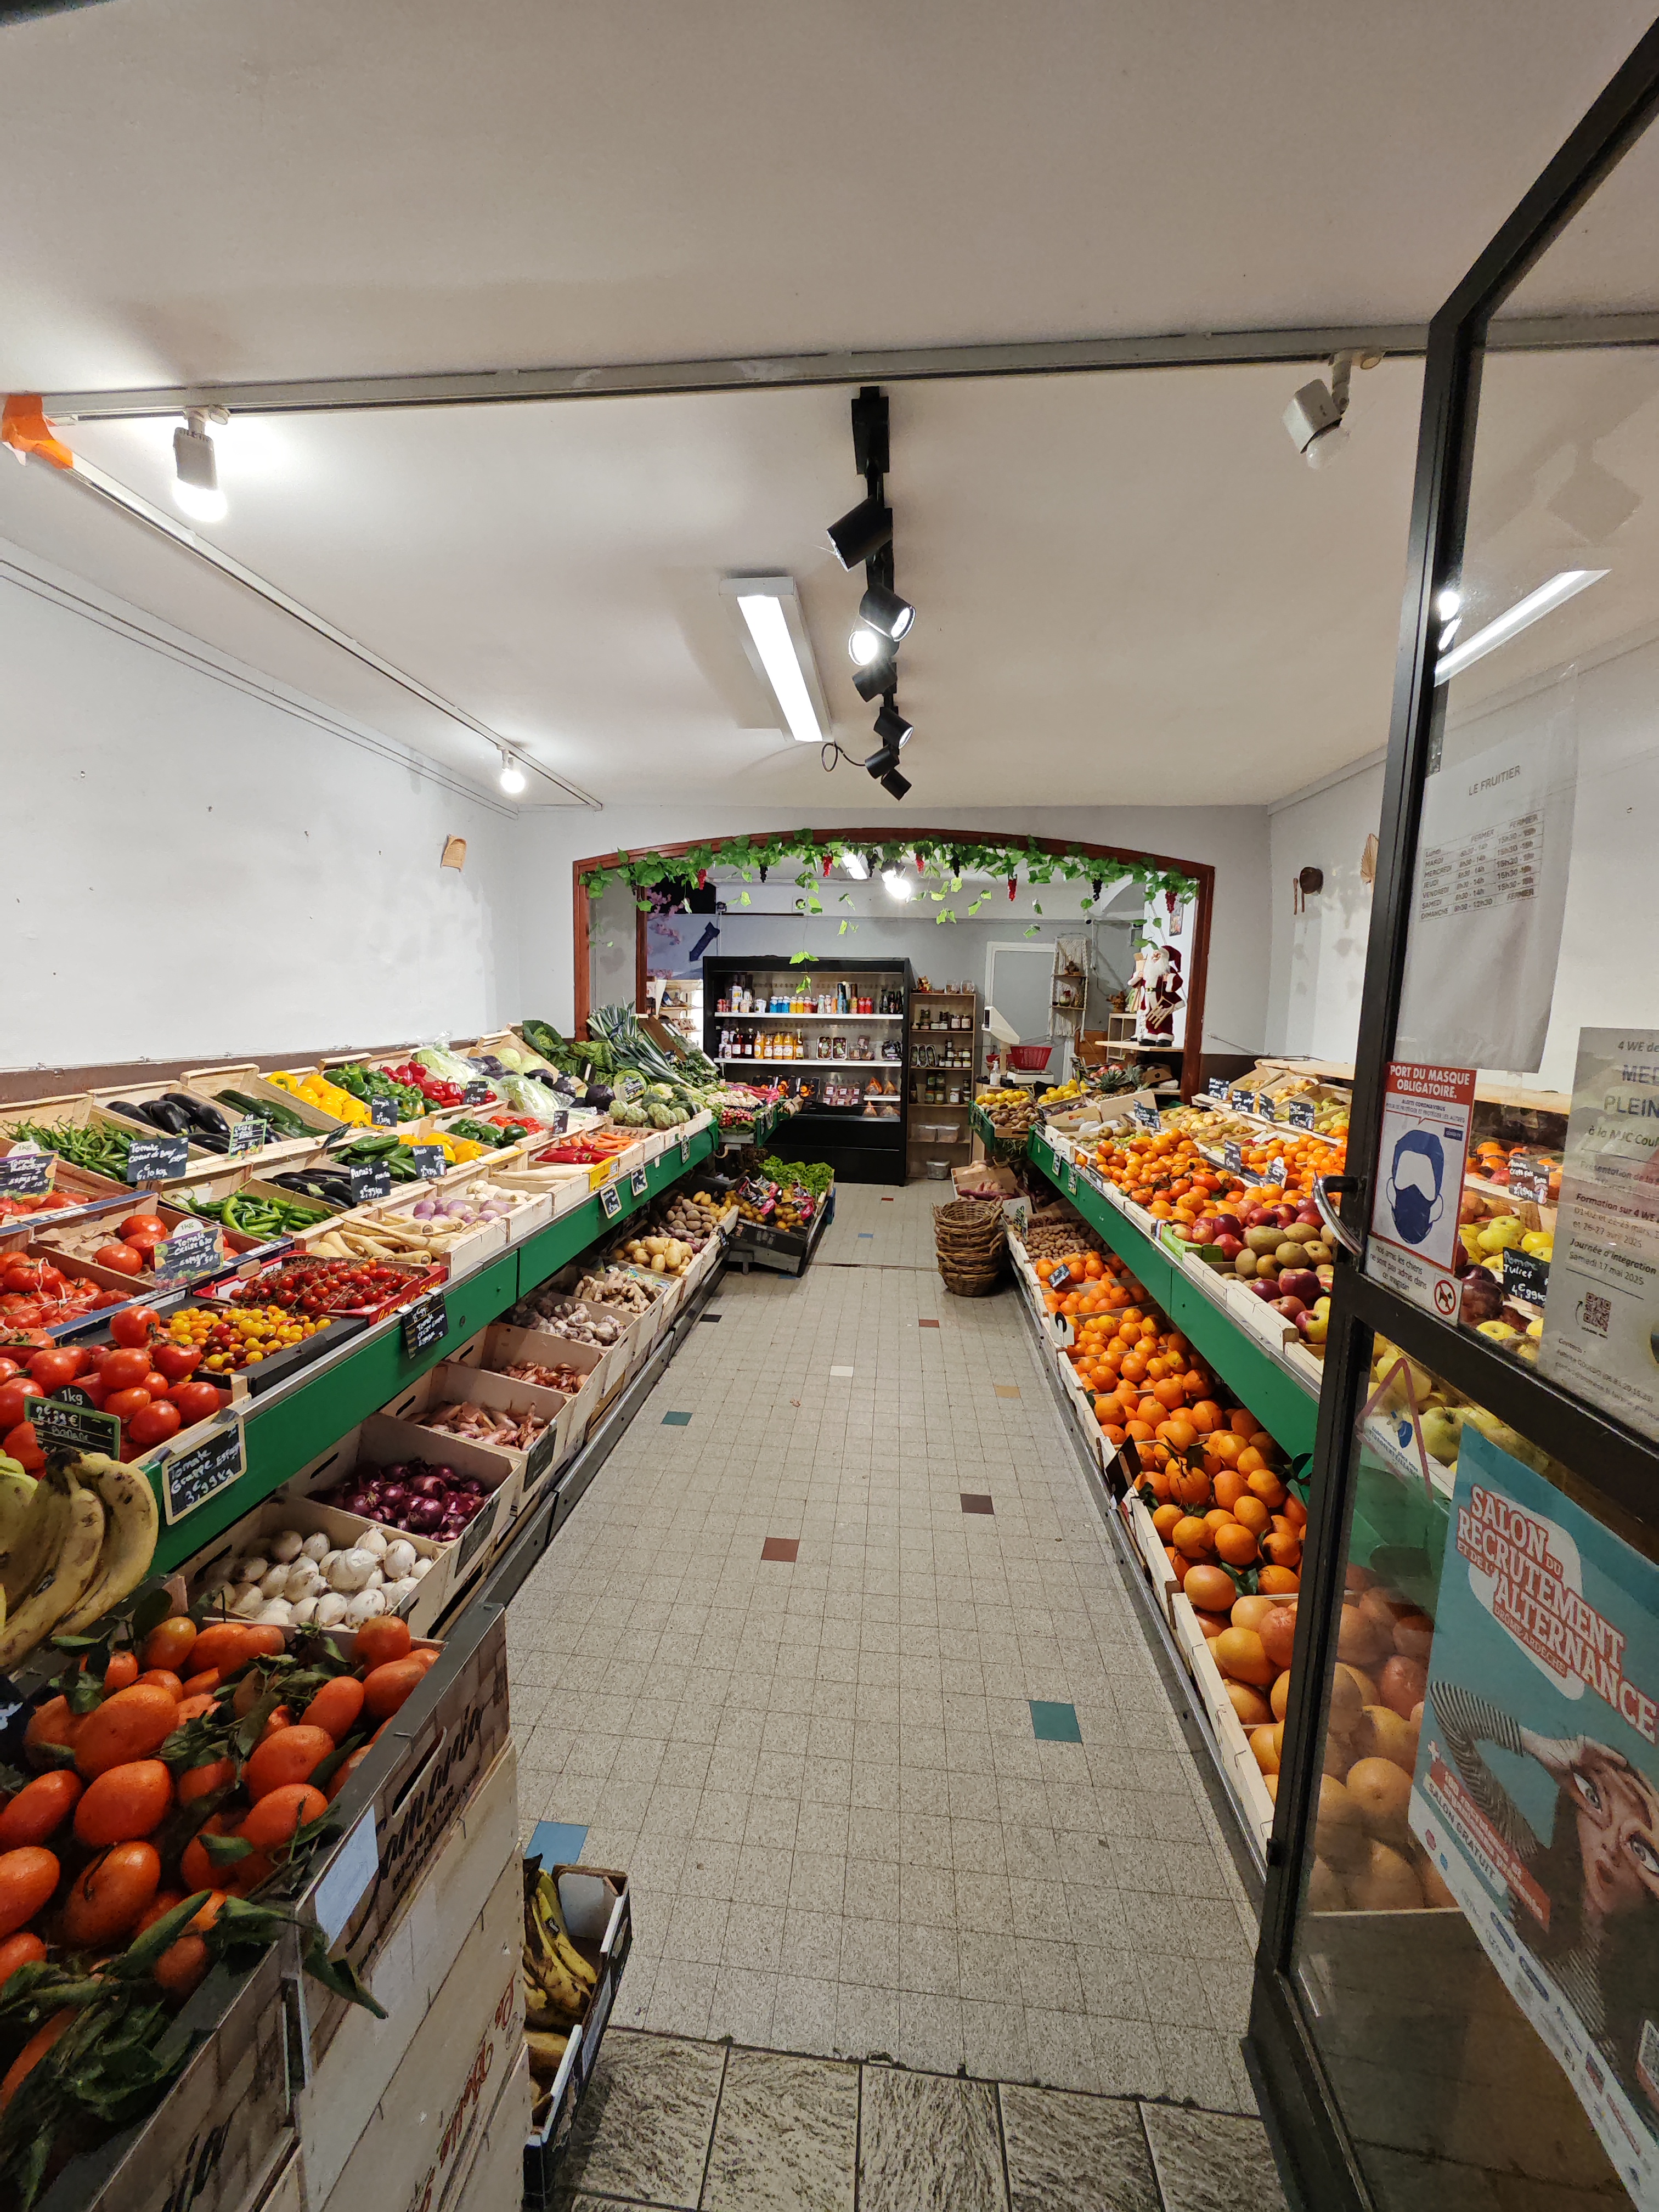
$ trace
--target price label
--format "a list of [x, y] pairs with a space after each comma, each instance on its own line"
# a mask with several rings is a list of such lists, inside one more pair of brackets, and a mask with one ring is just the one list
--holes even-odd
[[635, 1198], [644, 1198], [648, 1193], [648, 1177], [645, 1166], [637, 1166], [631, 1172], [629, 1179], [631, 1191]]
[[1228, 1140], [1223, 1146], [1223, 1164], [1231, 1172], [1242, 1176], [1243, 1172], [1243, 1163], [1241, 1147], [1237, 1141]]
[[1048, 1282], [1048, 1288], [1054, 1290], [1062, 1290], [1072, 1279], [1070, 1268], [1061, 1265], [1054, 1267]]
[[237, 1120], [231, 1124], [228, 1157], [235, 1157], [242, 1153], [260, 1150], [271, 1141], [270, 1125], [262, 1119], [252, 1116]]
[[1275, 1157], [1269, 1164], [1267, 1180], [1283, 1188], [1286, 1174], [1285, 1164], [1282, 1158]]
[[1229, 1091], [1229, 1103], [1234, 1110], [1247, 1113], [1253, 1110], [1254, 1095], [1243, 1088], [1233, 1087]]
[[131, 1186], [174, 1180], [185, 1175], [188, 1163], [188, 1139], [182, 1135], [135, 1139], [130, 1145], [124, 1179]]
[[1132, 1109], [1132, 1116], [1139, 1125], [1156, 1132], [1161, 1129], [1161, 1118], [1157, 1109], [1150, 1104], [1138, 1103]]
[[58, 1156], [19, 1145], [0, 1160], [0, 1192], [37, 1194], [51, 1189]]
[[398, 1125], [399, 1118], [398, 1105], [394, 1099], [376, 1096], [368, 1102], [372, 1126], [378, 1128], [392, 1128]]
[[1286, 1118], [1291, 1127], [1299, 1129], [1312, 1130], [1316, 1125], [1316, 1110], [1312, 1102], [1304, 1099], [1292, 1098], [1286, 1104]]
[[28, 1419], [42, 1450], [61, 1449], [117, 1455], [120, 1448], [120, 1422], [117, 1416], [98, 1412], [86, 1393], [69, 1385], [61, 1394], [31, 1402]]
[[185, 1450], [170, 1453], [160, 1469], [163, 1512], [167, 1523], [174, 1523], [239, 1480], [246, 1463], [243, 1424], [234, 1420], [211, 1433], [207, 1439]]
[[173, 1234], [155, 1247], [151, 1262], [159, 1285], [178, 1283], [216, 1267], [222, 1256], [218, 1234], [205, 1223], [182, 1224]]
[[524, 1480], [526, 1490], [538, 1481], [551, 1462], [556, 1441], [556, 1430], [554, 1422], [550, 1422], [531, 1447], [526, 1457]]
[[456, 1560], [457, 1577], [463, 1572], [492, 1530], [496, 1518], [497, 1499], [492, 1498], [489, 1505], [482, 1509], [474, 1516], [459, 1540]]
[[689, 1164], [690, 1155], [690, 1139], [688, 1133], [682, 1130], [678, 1139], [680, 1159], [682, 1167]]
[[621, 1194], [613, 1180], [600, 1186], [599, 1197], [603, 1212], [607, 1219], [617, 1219], [622, 1212]]
[[414, 1358], [443, 1341], [448, 1332], [446, 1296], [442, 1291], [433, 1291], [412, 1303], [402, 1316], [401, 1327], [405, 1353]]
[[1547, 1261], [1515, 1248], [1505, 1248], [1503, 1253], [1503, 1285], [1505, 1297], [1515, 1297], [1542, 1308], [1547, 1294], [1550, 1269]]
[[1225, 1079], [1212, 1078], [1207, 1082], [1207, 1095], [1213, 1099], [1226, 1101], [1230, 1094], [1230, 1086]]
[[389, 1167], [382, 1161], [370, 1164], [349, 1166], [349, 1170], [354, 1206], [391, 1195], [392, 1182]]
[[1551, 1169], [1547, 1163], [1520, 1155], [1511, 1157], [1509, 1165], [1508, 1188], [1512, 1199], [1539, 1204], [1549, 1202]]
[[1079, 1185], [1078, 1171], [1074, 1164], [1068, 1164], [1066, 1169], [1066, 1188], [1069, 1194], [1075, 1196]]
[[472, 1107], [492, 1103], [495, 1096], [492, 1085], [480, 1079], [468, 1081], [463, 1087], [463, 1106]]
[[438, 1179], [448, 1172], [449, 1164], [441, 1147], [436, 1145], [424, 1144], [413, 1146], [410, 1149], [411, 1162], [418, 1176], [429, 1181]]

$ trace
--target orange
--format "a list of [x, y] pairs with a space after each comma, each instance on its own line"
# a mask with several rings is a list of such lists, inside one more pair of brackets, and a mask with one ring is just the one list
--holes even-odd
[[1198, 1556], [1210, 1549], [1208, 1528], [1203, 1521], [1188, 1515], [1176, 1523], [1171, 1535], [1171, 1541], [1175, 1548], [1188, 1558]]
[[1294, 1569], [1271, 1564], [1259, 1570], [1258, 1581], [1261, 1592], [1267, 1595], [1283, 1595], [1295, 1593], [1299, 1588], [1299, 1575]]
[[[1236, 1519], [1254, 1534], [1259, 1537], [1266, 1531], [1269, 1522], [1268, 1509], [1262, 1501], [1247, 1490], [1234, 1502], [1233, 1510]], [[1217, 1494], [1219, 1499], [1219, 1484]]]
[[1162, 1540], [1167, 1541], [1176, 1528], [1184, 1516], [1182, 1507], [1171, 1503], [1159, 1505], [1152, 1516], [1155, 1530]]
[[1282, 1482], [1270, 1469], [1261, 1468], [1251, 1473], [1248, 1478], [1249, 1489], [1270, 1508], [1276, 1508], [1284, 1503], [1286, 1494]]
[[1231, 1520], [1215, 1532], [1214, 1544], [1218, 1558], [1227, 1564], [1242, 1568], [1251, 1564], [1257, 1555], [1258, 1546], [1256, 1535], [1236, 1520]]

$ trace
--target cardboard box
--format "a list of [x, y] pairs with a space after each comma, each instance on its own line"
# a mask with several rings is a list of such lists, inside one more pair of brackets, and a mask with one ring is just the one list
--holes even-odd
[[[566, 1347], [566, 1351], [592, 1350], [600, 1353], [594, 1384], [602, 1398], [608, 1395], [629, 1371], [633, 1360], [635, 1331], [630, 1322], [625, 1325], [617, 1342], [606, 1347], [580, 1346], [574, 1340], [558, 1335], [550, 1324], [539, 1319], [522, 1323], [522, 1334], [526, 1340], [521, 1356], [554, 1365], [567, 1356], [565, 1352], [548, 1352], [547, 1345]], [[583, 1316], [624, 1322], [624, 1317], [616, 1310], [575, 1302]], [[520, 1327], [511, 1321], [495, 1324], [502, 1328]], [[524, 1310], [526, 1302], [521, 1300], [514, 1312]]]
[[386, 1926], [349, 1948], [350, 1960], [388, 2016], [384, 2021], [307, 1982], [300, 1991], [307, 2030], [308, 2076], [294, 2105], [309, 2200], [324, 2203], [350, 2159], [363, 2130], [365, 2118], [390, 2087], [423, 2021], [501, 1884], [503, 1870], [520, 1870], [515, 1750], [509, 1741], [443, 1835], [434, 1856]]
[[521, 1866], [516, 1856], [503, 1870], [447, 1976], [418, 2025], [395, 2073], [377, 2102], [333, 2189], [325, 2198], [307, 2182], [307, 2201], [334, 2212], [428, 2212], [443, 2205], [453, 2181], [471, 2164], [490, 2116], [524, 2050], [521, 1970], [523, 1896]]
[[532, 2089], [528, 2049], [524, 2047], [509, 2074], [464, 2173], [455, 2176], [437, 2212], [514, 2212], [522, 2197], [524, 2146], [531, 2127]]
[[[389, 1537], [395, 1533], [413, 1546], [418, 1557], [438, 1559], [441, 1548], [426, 1537], [391, 1531], [382, 1525], [308, 1498], [289, 1498], [281, 1493], [263, 1502], [214, 1539], [207, 1549], [189, 1563], [188, 1588], [191, 1600], [213, 1591], [225, 1567], [258, 1547], [259, 1540], [286, 1528], [297, 1528], [303, 1534], [324, 1533], [335, 1548], [349, 1548], [362, 1534], [375, 1527]], [[443, 1607], [424, 1595], [436, 1568], [422, 1579], [411, 1598], [398, 1611], [417, 1640]]]
[[523, 2200], [526, 2212], [547, 2212], [553, 2203], [559, 2162], [568, 2142], [577, 2109], [591, 2081], [632, 1942], [631, 1900], [627, 1874], [604, 1869], [565, 1866], [548, 1869], [558, 1880], [561, 1903], [574, 1943], [599, 1972], [583, 2020], [573, 2032], [560, 2070], [552, 2087], [550, 2106], [539, 2126], [530, 2129], [523, 2149]]
[[550, 1400], [561, 1395], [544, 1386], [527, 1385], [501, 1376], [500, 1370], [507, 1364], [527, 1360], [548, 1366], [562, 1365], [580, 1370], [585, 1379], [580, 1390], [565, 1398], [557, 1422], [562, 1423], [551, 1460], [526, 1466], [521, 1492], [520, 1511], [540, 1490], [542, 1476], [562, 1465], [580, 1448], [592, 1415], [602, 1400], [605, 1371], [619, 1376], [626, 1372], [625, 1346], [606, 1349], [497, 1322], [462, 1345], [453, 1365], [475, 1368], [515, 1389], [532, 1389]]

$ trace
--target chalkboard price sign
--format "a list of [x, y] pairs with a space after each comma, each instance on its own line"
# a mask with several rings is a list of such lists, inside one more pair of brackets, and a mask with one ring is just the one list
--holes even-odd
[[1269, 1163], [1267, 1180], [1279, 1186], [1282, 1190], [1285, 1181], [1285, 1164], [1282, 1158], [1276, 1157]]
[[491, 1084], [481, 1079], [467, 1081], [463, 1089], [463, 1104], [468, 1108], [493, 1103], [495, 1094]]
[[417, 1176], [430, 1182], [438, 1179], [448, 1171], [448, 1162], [441, 1146], [429, 1145], [414, 1145], [410, 1148], [411, 1160]]
[[599, 1194], [602, 1208], [606, 1218], [614, 1220], [618, 1218], [622, 1211], [621, 1194], [614, 1182], [608, 1182], [600, 1187]]
[[51, 1188], [56, 1155], [19, 1148], [0, 1158], [0, 1191], [21, 1194], [42, 1194]]
[[371, 1126], [380, 1128], [389, 1128], [397, 1127], [399, 1118], [398, 1103], [393, 1099], [383, 1097], [374, 1097], [368, 1102], [371, 1118]]
[[1141, 1126], [1155, 1132], [1161, 1128], [1161, 1119], [1158, 1109], [1150, 1104], [1138, 1103], [1132, 1109], [1133, 1118]]
[[550, 1422], [537, 1438], [526, 1456], [524, 1481], [526, 1491], [538, 1481], [551, 1462], [556, 1440], [556, 1429], [555, 1422]]
[[630, 1175], [630, 1188], [635, 1197], [643, 1199], [648, 1193], [648, 1180], [646, 1167], [635, 1167]]
[[1248, 1112], [1253, 1111], [1255, 1103], [1254, 1095], [1243, 1087], [1233, 1087], [1229, 1092], [1229, 1103], [1235, 1111]]
[[1230, 1087], [1225, 1079], [1212, 1078], [1207, 1082], [1207, 1093], [1212, 1098], [1224, 1101], [1229, 1097]]
[[1303, 1099], [1292, 1099], [1287, 1102], [1286, 1117], [1291, 1126], [1298, 1129], [1311, 1130], [1316, 1127], [1316, 1112], [1312, 1102]]
[[231, 1124], [228, 1158], [262, 1149], [271, 1141], [270, 1125], [261, 1118], [248, 1117], [235, 1121]]
[[493, 1498], [474, 1516], [459, 1540], [456, 1560], [456, 1575], [463, 1573], [485, 1539], [493, 1530], [498, 1510], [498, 1498]]
[[39, 1445], [46, 1452], [54, 1449], [117, 1455], [120, 1448], [120, 1422], [116, 1416], [98, 1412], [87, 1395], [70, 1384], [62, 1394], [32, 1402], [28, 1417]]
[[1541, 1308], [1546, 1302], [1549, 1279], [1549, 1262], [1516, 1248], [1505, 1248], [1503, 1254], [1503, 1286], [1505, 1297], [1516, 1297]]
[[188, 1164], [188, 1139], [182, 1135], [134, 1139], [130, 1145], [124, 1179], [131, 1186], [164, 1182], [183, 1176]]
[[418, 1357], [444, 1340], [449, 1331], [445, 1293], [435, 1291], [414, 1302], [404, 1312], [401, 1324], [405, 1353], [411, 1358]]
[[179, 1283], [217, 1267], [221, 1257], [218, 1234], [206, 1224], [182, 1224], [172, 1235], [155, 1246], [151, 1261], [158, 1285]]
[[1551, 1176], [1551, 1166], [1545, 1161], [1516, 1154], [1509, 1161], [1508, 1188], [1512, 1199], [1539, 1204], [1548, 1202]]
[[175, 1523], [239, 1479], [246, 1465], [243, 1423], [233, 1420], [189, 1449], [168, 1455], [161, 1469], [163, 1511], [168, 1524]]
[[1231, 1172], [1242, 1175], [1243, 1171], [1243, 1163], [1241, 1147], [1236, 1141], [1229, 1140], [1223, 1145], [1224, 1164]]
[[383, 1162], [353, 1166], [349, 1169], [354, 1205], [360, 1205], [371, 1200], [387, 1197], [391, 1194], [392, 1182], [389, 1167]]

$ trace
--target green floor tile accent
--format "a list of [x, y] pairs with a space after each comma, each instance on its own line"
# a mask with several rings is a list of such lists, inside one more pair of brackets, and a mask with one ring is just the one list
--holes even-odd
[[690, 1411], [669, 1411], [662, 1418], [662, 1425], [683, 1426], [689, 1425], [693, 1418]]
[[1070, 1703], [1030, 1699], [1030, 1704], [1035, 1739], [1039, 1741], [1081, 1743], [1082, 1738], [1075, 1707]]

